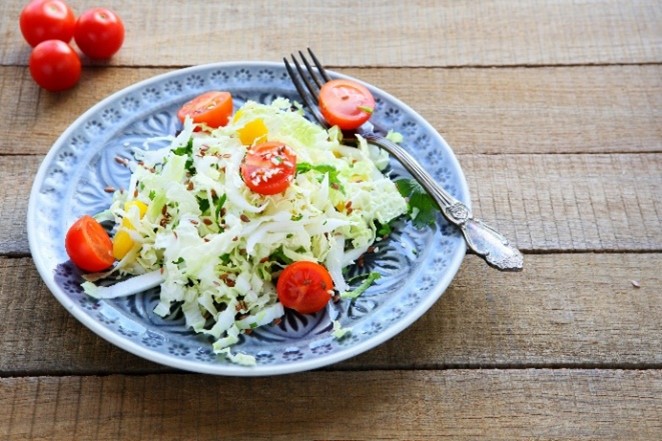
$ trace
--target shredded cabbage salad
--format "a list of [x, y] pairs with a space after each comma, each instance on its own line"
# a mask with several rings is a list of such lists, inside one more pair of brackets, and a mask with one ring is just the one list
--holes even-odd
[[[285, 98], [279, 98], [267, 105], [249, 101], [238, 110], [227, 125], [213, 130], [195, 131], [195, 125], [187, 120], [180, 134], [149, 140], [143, 148], [133, 148], [134, 161], [129, 163], [132, 173], [128, 188], [114, 192], [111, 207], [96, 218], [114, 220], [118, 230], [126, 231], [131, 239], [131, 248], [112, 270], [112, 274], [135, 276], [106, 288], [89, 281], [83, 284], [87, 294], [99, 298], [112, 298], [160, 286], [160, 301], [153, 312], [161, 316], [168, 316], [174, 307], [181, 307], [188, 327], [214, 338], [213, 350], [241, 364], [253, 364], [254, 360], [244, 354], [231, 354], [230, 349], [247, 330], [272, 323], [285, 313], [277, 298], [275, 281], [286, 264], [306, 259], [324, 265], [331, 274], [337, 293], [345, 298], [353, 298], [342, 270], [357, 260], [375, 242], [378, 228], [407, 212], [407, 202], [390, 178], [381, 172], [388, 161], [387, 155], [359, 137], [358, 148], [341, 144], [342, 133], [335, 127], [327, 130], [305, 118], [302, 111]], [[241, 178], [240, 167], [249, 146], [242, 144], [238, 132], [249, 123], [260, 119], [266, 128], [265, 140], [283, 142], [297, 155], [297, 172], [287, 190], [276, 195], [264, 196], [250, 190]], [[156, 140], [170, 143], [166, 148], [149, 149]]]

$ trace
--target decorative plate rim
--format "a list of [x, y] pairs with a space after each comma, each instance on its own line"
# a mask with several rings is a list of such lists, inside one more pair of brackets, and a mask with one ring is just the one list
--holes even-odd
[[[40, 250], [36, 235], [38, 229], [37, 208], [37, 197], [49, 168], [62, 148], [64, 141], [92, 116], [111, 103], [147, 86], [164, 82], [171, 78], [210, 69], [265, 68], [284, 70], [282, 63], [263, 61], [235, 61], [197, 65], [164, 73], [135, 83], [104, 98], [75, 119], [56, 140], [44, 158], [35, 177], [30, 194], [27, 215], [27, 228], [30, 252], [38, 272], [51, 292], [70, 314], [100, 337], [116, 346], [142, 358], [162, 365], [194, 372], [230, 376], [257, 376], [278, 375], [306, 371], [334, 364], [355, 356], [375, 347], [397, 335], [416, 321], [440, 298], [456, 275], [466, 253], [466, 246], [463, 240], [456, 242], [447, 266], [429, 292], [415, 307], [408, 310], [404, 318], [394, 322], [376, 334], [358, 343], [331, 354], [323, 354], [308, 360], [302, 360], [280, 365], [259, 365], [250, 367], [231, 364], [210, 364], [172, 357], [141, 345], [119, 335], [83, 311], [56, 283], [53, 275], [54, 270]], [[330, 71], [333, 76], [353, 79], [365, 85], [377, 96], [387, 99], [414, 118], [416, 123], [435, 135], [432, 141], [439, 144], [446, 154], [445, 159], [456, 173], [458, 198], [470, 205], [469, 189], [464, 174], [453, 151], [440, 134], [421, 116], [409, 106], [388, 93], [368, 83], [349, 76]]]

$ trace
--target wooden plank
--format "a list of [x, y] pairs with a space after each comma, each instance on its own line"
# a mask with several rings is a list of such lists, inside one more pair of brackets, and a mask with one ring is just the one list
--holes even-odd
[[[517, 274], [496, 272], [474, 256], [467, 257], [451, 287], [425, 315], [403, 333], [373, 350], [330, 368], [335, 369], [381, 369], [483, 367], [613, 367], [641, 368], [662, 366], [662, 299], [660, 295], [662, 254], [559, 254], [555, 255], [526, 255], [526, 271]], [[69, 374], [148, 373], [169, 370], [138, 358], [111, 345], [83, 327], [59, 305], [40, 279], [30, 258], [0, 259], [0, 301], [5, 307], [0, 310], [0, 323], [12, 332], [0, 333], [0, 375]], [[633, 287], [632, 280], [638, 281], [640, 288]], [[39, 323], [39, 332], [35, 332], [35, 323]]]
[[[662, 151], [662, 66], [589, 66], [566, 68], [438, 69], [368, 69], [345, 68], [340, 71], [371, 83], [399, 98], [416, 110], [442, 134], [458, 154], [625, 152]], [[61, 94], [52, 94], [42, 91], [32, 82], [26, 69], [18, 67], [0, 67], [0, 103], [0, 120], [4, 121], [6, 133], [0, 140], [0, 154], [45, 154], [56, 139], [76, 118], [97, 102], [115, 92], [136, 82], [165, 72], [170, 69], [134, 69], [98, 68], [85, 70], [81, 82], [74, 90]]]
[[26, 220], [30, 189], [39, 165], [44, 158], [31, 156], [22, 156], [4, 157], [0, 156], [0, 217], [4, 220], [0, 225], [0, 254], [24, 254], [29, 253]]
[[[516, 243], [523, 251], [662, 251], [662, 230], [659, 223], [662, 218], [662, 154], [634, 154], [596, 155], [461, 155], [459, 159], [467, 178], [472, 195], [475, 212]], [[29, 189], [42, 158], [33, 156], [4, 156], [0, 162], [0, 217], [6, 221], [0, 224], [0, 254], [25, 255], [29, 252], [25, 223]]]
[[177, 440], [185, 439], [208, 440], [226, 439], [249, 440], [337, 439], [500, 440], [550, 439], [559, 440], [657, 440], [662, 429], [662, 371], [545, 370], [505, 370], [391, 371], [333, 373], [325, 372], [270, 378], [239, 379], [191, 375], [79, 377], [29, 377], [0, 379], [0, 426], [8, 439], [91, 440]]
[[491, 223], [524, 250], [541, 250], [554, 251], [565, 250], [600, 251], [659, 250], [662, 245], [662, 173], [662, 154], [626, 155], [595, 155], [497, 155], [493, 156], [465, 155], [459, 157], [466, 173], [477, 213]]
[[[178, 0], [165, 3], [110, 0], [103, 4], [118, 12], [125, 22], [127, 33], [123, 48], [110, 62], [115, 65], [142, 66], [178, 66], [199, 64], [216, 60], [279, 59], [295, 50], [311, 46], [331, 64], [347, 66], [367, 65], [388, 66], [457, 66], [530, 65], [659, 62], [662, 55], [662, 8], [656, 0], [581, 2], [570, 0], [558, 0], [551, 2], [494, 0], [478, 2], [436, 1], [390, 2], [357, 2], [348, 0], [328, 2], [289, 0], [269, 6], [269, 14], [265, 10], [265, 3], [259, 1], [226, 3]], [[30, 47], [22, 40], [17, 23], [22, 2], [10, 2], [0, 16], [0, 65], [26, 65]], [[71, 0], [71, 4], [79, 13], [90, 6], [81, 0]], [[210, 41], [222, 41], [216, 44], [210, 52]]]

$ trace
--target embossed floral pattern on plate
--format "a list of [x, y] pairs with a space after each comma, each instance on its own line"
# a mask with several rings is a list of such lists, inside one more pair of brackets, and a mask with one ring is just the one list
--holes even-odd
[[[130, 157], [129, 146], [140, 147], [149, 138], [177, 131], [176, 109], [185, 101], [206, 90], [219, 89], [232, 91], [236, 107], [249, 100], [267, 103], [280, 95], [295, 100], [297, 96], [281, 64], [256, 62], [205, 65], [176, 71], [138, 83], [107, 98], [82, 115], [60, 136], [43, 162], [32, 189], [28, 213], [28, 233], [33, 258], [42, 277], [57, 299], [82, 323], [104, 338], [124, 349], [153, 361], [187, 370], [224, 375], [269, 375], [308, 370], [340, 361], [363, 352], [392, 337], [415, 321], [436, 301], [452, 280], [465, 253], [464, 240], [439, 216], [437, 227], [418, 229], [402, 220], [390, 237], [375, 244], [375, 252], [365, 256], [361, 264], [350, 268], [350, 276], [374, 270], [383, 276], [359, 298], [335, 303], [323, 313], [303, 315], [289, 311], [280, 323], [260, 328], [242, 338], [232, 350], [256, 356], [256, 367], [239, 366], [212, 352], [210, 340], [185, 328], [183, 317], [176, 311], [165, 320], [151, 312], [158, 299], [158, 289], [110, 301], [98, 301], [85, 295], [80, 287], [81, 273], [69, 263], [63, 246], [66, 229], [79, 215], [101, 211], [109, 206], [110, 195], [105, 188], [123, 188], [129, 180], [129, 171], [115, 160], [116, 156]], [[464, 201], [469, 199], [465, 179], [453, 152], [435, 130], [420, 116], [400, 101], [369, 84], [377, 99], [376, 122], [403, 134], [405, 147], [424, 164], [431, 164], [430, 172], [458, 198]], [[332, 336], [332, 319], [337, 319], [352, 331], [340, 340]], [[391, 162], [391, 172], [394, 176], [407, 174], [397, 163]]]

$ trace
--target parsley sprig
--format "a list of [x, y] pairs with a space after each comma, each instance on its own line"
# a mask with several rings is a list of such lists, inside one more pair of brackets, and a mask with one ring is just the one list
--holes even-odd
[[402, 178], [394, 181], [401, 195], [408, 199], [408, 214], [415, 226], [420, 228], [434, 224], [436, 219], [436, 215], [439, 209], [435, 201], [416, 180], [408, 178]]

